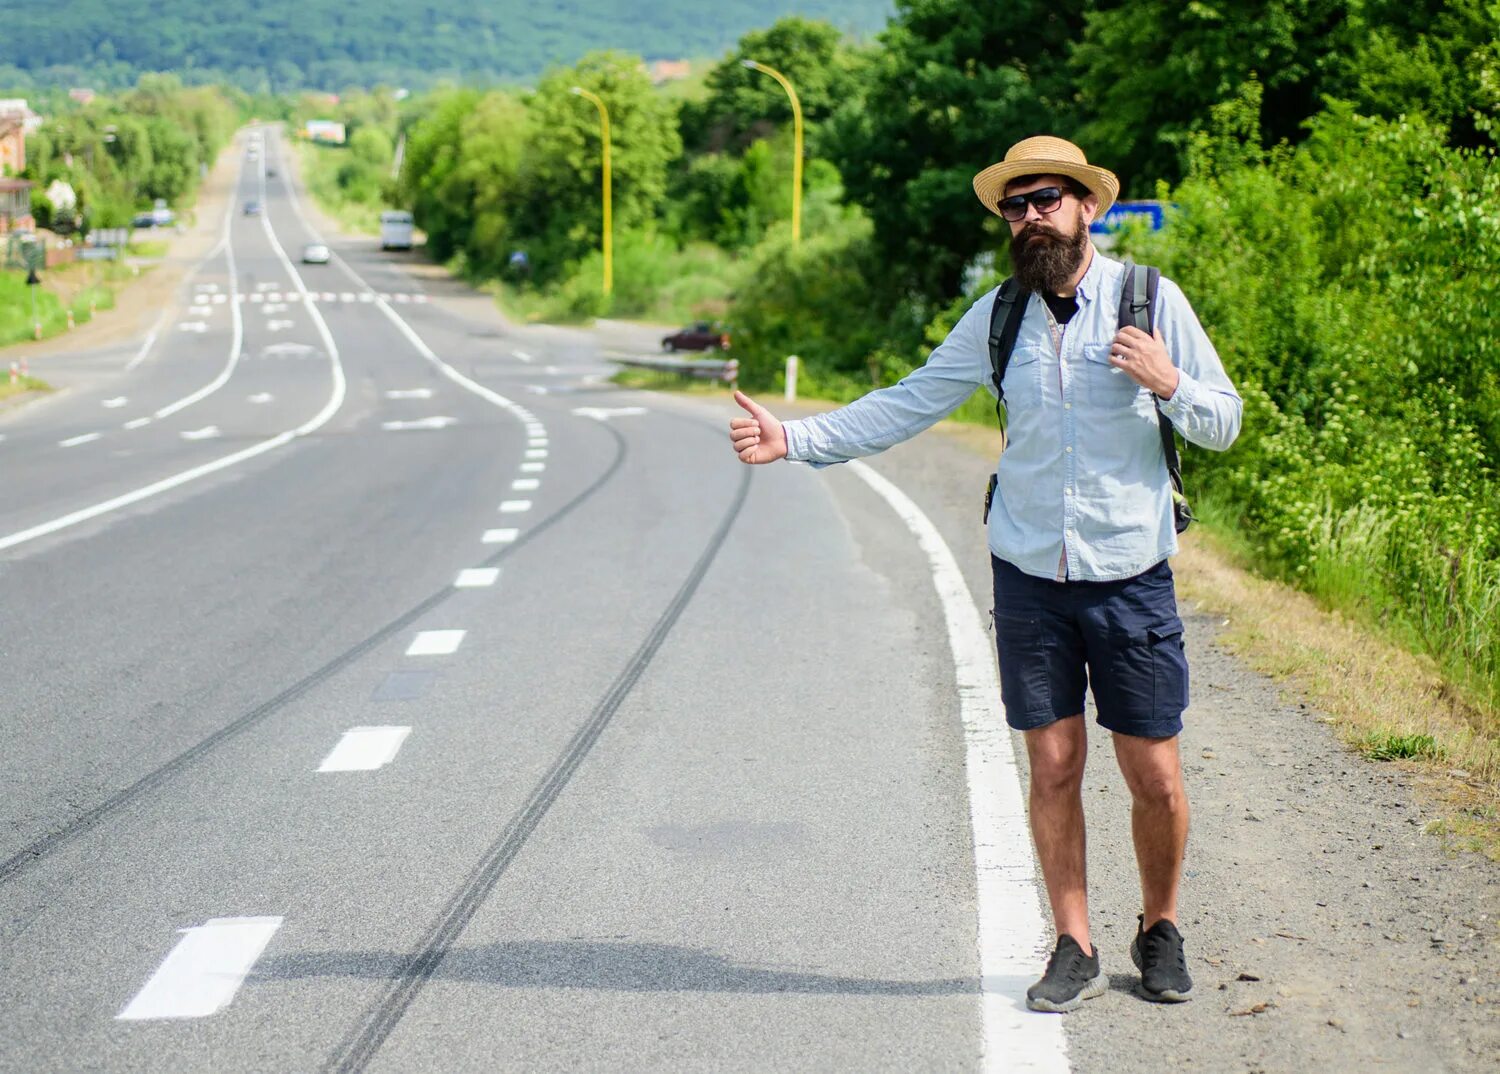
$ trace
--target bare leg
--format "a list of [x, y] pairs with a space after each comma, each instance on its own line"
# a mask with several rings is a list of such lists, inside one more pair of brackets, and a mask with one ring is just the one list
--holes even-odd
[[1081, 792], [1087, 749], [1086, 727], [1081, 714], [1024, 733], [1030, 764], [1030, 823], [1058, 935], [1070, 935], [1087, 954], [1093, 950], [1089, 933], [1086, 882], [1086, 837]]
[[1141, 738], [1116, 733], [1114, 739], [1117, 760], [1132, 797], [1132, 830], [1141, 881], [1145, 930], [1163, 918], [1177, 925], [1177, 902], [1189, 820], [1189, 808], [1183, 781], [1177, 738]]

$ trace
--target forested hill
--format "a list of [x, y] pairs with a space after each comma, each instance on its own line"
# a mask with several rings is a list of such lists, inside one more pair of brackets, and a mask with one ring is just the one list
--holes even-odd
[[572, 62], [591, 49], [620, 48], [654, 60], [721, 55], [743, 33], [791, 13], [825, 20], [852, 34], [869, 35], [883, 26], [892, 9], [891, 0], [491, 0], [390, 0], [376, 5], [339, 0], [259, 0], [255, 4], [201, 0], [69, 0], [64, 18], [48, 4], [11, 5], [5, 17], [6, 55], [0, 63], [0, 87], [17, 89], [64, 84], [103, 87], [129, 85], [142, 71], [177, 71], [188, 81], [225, 80], [255, 93], [382, 84], [422, 87], [441, 79], [527, 81], [552, 64]]

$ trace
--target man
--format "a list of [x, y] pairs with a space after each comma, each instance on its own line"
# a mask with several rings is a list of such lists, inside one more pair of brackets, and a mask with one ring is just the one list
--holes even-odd
[[[1168, 556], [1177, 551], [1171, 492], [1156, 407], [1190, 443], [1227, 450], [1238, 434], [1243, 405], [1180, 288], [1161, 279], [1152, 333], [1117, 326], [1123, 266], [1092, 248], [1087, 231], [1118, 194], [1118, 179], [1065, 140], [1043, 136], [1024, 140], [973, 180], [980, 202], [1009, 223], [1011, 259], [1027, 305], [1003, 381], [1008, 439], [996, 469], [997, 490], [988, 523], [1002, 696], [1010, 726], [1023, 733], [1030, 765], [1030, 822], [1058, 937], [1043, 977], [1027, 991], [1032, 1010], [1070, 1011], [1108, 988], [1088, 923], [1082, 786], [1087, 744], [1083, 712], [1086, 685], [1092, 689], [1099, 723], [1112, 733], [1116, 758], [1132, 797], [1132, 830], [1144, 901], [1131, 951], [1146, 999], [1175, 1003], [1191, 996], [1176, 905], [1189, 818], [1177, 740], [1188, 699], [1188, 673]], [[994, 291], [975, 303], [923, 366], [898, 383], [824, 415], [783, 423], [740, 392], [735, 399], [751, 415], [730, 421], [731, 441], [742, 462], [758, 464], [786, 458], [822, 466], [877, 452], [916, 434], [950, 413], [981, 383], [993, 391], [988, 345]]]

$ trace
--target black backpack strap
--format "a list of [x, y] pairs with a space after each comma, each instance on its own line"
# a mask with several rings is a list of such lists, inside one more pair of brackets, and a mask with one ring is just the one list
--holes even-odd
[[1004, 407], [1003, 379], [1016, 342], [1029, 298], [1029, 292], [1024, 292], [1013, 276], [1007, 279], [997, 291], [991, 313], [988, 342], [993, 382], [997, 393], [996, 410], [1002, 432], [1006, 429], [1007, 423]]
[[[1159, 289], [1160, 272], [1157, 268], [1137, 265], [1128, 259], [1124, 264], [1124, 283], [1121, 295], [1118, 318], [1118, 327], [1133, 326], [1149, 334], [1154, 334], [1155, 327], [1154, 318], [1156, 301]], [[1171, 423], [1161, 411], [1159, 399], [1153, 393], [1153, 398], [1164, 455], [1173, 492], [1174, 516], [1177, 532], [1185, 530], [1192, 517], [1183, 490], [1180, 459]]]

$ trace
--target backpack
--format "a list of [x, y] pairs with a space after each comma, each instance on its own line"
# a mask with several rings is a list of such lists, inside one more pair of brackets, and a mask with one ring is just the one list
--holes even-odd
[[[997, 292], [992, 310], [988, 340], [993, 382], [997, 393], [996, 410], [1003, 436], [1007, 425], [1002, 383], [1030, 296], [1013, 277], [1006, 279]], [[1154, 307], [1159, 287], [1160, 273], [1158, 269], [1125, 261], [1125, 279], [1119, 306], [1118, 327], [1134, 326], [1151, 335], [1154, 331]], [[1183, 492], [1180, 460], [1171, 423], [1161, 411], [1159, 401], [1153, 396], [1163, 449], [1171, 485], [1175, 529], [1180, 534], [1195, 519]], [[997, 481], [992, 473], [986, 495], [984, 517], [987, 521]]]

